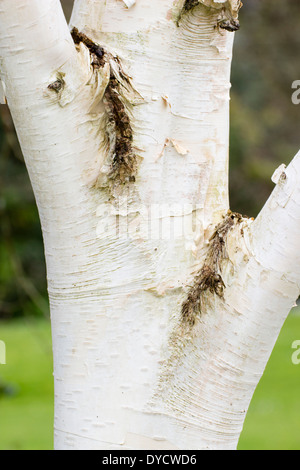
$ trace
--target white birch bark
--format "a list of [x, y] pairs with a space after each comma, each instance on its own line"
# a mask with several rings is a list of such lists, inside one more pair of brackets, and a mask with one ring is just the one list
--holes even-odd
[[141, 161], [135, 180], [122, 190], [116, 185], [109, 191], [100, 185], [107, 172], [107, 152], [100, 144], [105, 130], [100, 112], [110, 75], [108, 65], [93, 73], [88, 48], [81, 43], [76, 49], [58, 0], [2, 0], [0, 6], [0, 60], [1, 78], [23, 151], [39, 210], [44, 238], [53, 339], [55, 394], [55, 449], [230, 449], [236, 447], [250, 401], [284, 321], [299, 294], [300, 159], [299, 154], [281, 176], [274, 192], [256, 221], [235, 217], [224, 239], [226, 249], [218, 261], [225, 286], [223, 297], [208, 291], [203, 292], [201, 315], [192, 304], [190, 309], [195, 317], [192, 325], [185, 323], [182, 311], [213, 244], [217, 224], [229, 217], [228, 186], [229, 95], [233, 34], [215, 26], [225, 18], [221, 6], [231, 18], [237, 19], [238, 1], [205, 1], [176, 19], [184, 3], [165, 0], [126, 2], [119, 0], [76, 0], [70, 25], [101, 45], [110, 57], [118, 56], [139, 97], [130, 111], [134, 148]]

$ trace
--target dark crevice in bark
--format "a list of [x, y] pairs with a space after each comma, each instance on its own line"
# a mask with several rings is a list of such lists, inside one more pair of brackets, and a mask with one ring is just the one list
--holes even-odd
[[75, 44], [79, 46], [80, 42], [84, 43], [88, 48], [91, 54], [95, 55], [95, 61], [98, 65], [103, 67], [105, 64], [105, 52], [103, 48], [99, 45], [95, 43], [83, 33], [79, 32], [77, 28], [74, 27], [71, 32], [72, 37]]
[[184, 8], [185, 11], [189, 11], [190, 10], [194, 7], [199, 4], [199, 0], [186, 0], [183, 8]]
[[73, 28], [71, 34], [74, 42], [77, 46], [82, 42], [89, 49], [92, 59], [92, 65], [95, 70], [102, 68], [108, 63], [110, 66], [110, 77], [109, 82], [104, 93], [103, 100], [106, 122], [105, 128], [107, 145], [109, 157], [111, 161], [111, 168], [107, 178], [113, 185], [113, 186], [135, 181], [138, 165], [138, 158], [133, 148], [133, 131], [129, 114], [130, 108], [130, 104], [124, 95], [124, 88], [134, 90], [129, 76], [124, 72], [119, 58], [114, 56], [99, 45], [95, 43], [83, 33], [79, 32], [77, 28]]
[[63, 77], [65, 75], [59, 72], [57, 75], [57, 79], [55, 81], [48, 85], [48, 89], [49, 89], [57, 93], [57, 94], [61, 92], [63, 90], [65, 83]]
[[223, 18], [219, 20], [218, 21], [216, 27], [219, 28], [226, 30], [230, 32], [234, 32], [239, 30], [240, 29], [240, 25], [239, 21], [232, 18]]
[[195, 277], [193, 286], [191, 286], [186, 299], [182, 305], [181, 314], [183, 323], [193, 327], [195, 323], [197, 316], [201, 315], [203, 305], [203, 295], [207, 292], [214, 294], [223, 299], [225, 284], [222, 277], [222, 261], [227, 257], [226, 248], [226, 239], [229, 232], [234, 225], [241, 222], [243, 218], [241, 214], [229, 212], [222, 222], [217, 226], [213, 235], [210, 240], [209, 247], [203, 266]]

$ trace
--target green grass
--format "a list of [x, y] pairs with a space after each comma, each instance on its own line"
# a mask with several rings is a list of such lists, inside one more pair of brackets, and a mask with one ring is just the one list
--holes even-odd
[[45, 450], [53, 448], [53, 387], [51, 342], [50, 323], [43, 320], [18, 320], [0, 324], [0, 339], [6, 343], [6, 365], [0, 365], [0, 384], [9, 384], [12, 389], [12, 395], [0, 393], [0, 450]]
[[[50, 324], [43, 320], [18, 320], [0, 324], [0, 339], [6, 343], [7, 356], [6, 365], [0, 365], [0, 450], [45, 450], [53, 448], [53, 387]], [[257, 388], [251, 404], [240, 440], [239, 449], [277, 449], [300, 450], [300, 367], [292, 364], [291, 358], [293, 351], [291, 346], [294, 341], [300, 339], [300, 309], [295, 309], [286, 321], [262, 379]], [[11, 394], [1, 394], [1, 382], [10, 386]]]
[[300, 340], [300, 307], [292, 311], [285, 323], [274, 349], [262, 378], [256, 390], [251, 403], [240, 439], [239, 446], [240, 450], [254, 449], [259, 450], [300, 450], [300, 365], [293, 365], [291, 358], [295, 350], [291, 347], [294, 340]]

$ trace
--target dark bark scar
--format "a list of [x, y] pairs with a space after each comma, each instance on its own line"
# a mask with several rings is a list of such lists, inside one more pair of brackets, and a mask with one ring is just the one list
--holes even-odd
[[192, 9], [194, 7], [199, 4], [199, 0], [186, 0], [183, 9], [184, 7], [184, 10], [188, 11]]
[[230, 19], [224, 18], [219, 20], [218, 20], [217, 24], [215, 27], [219, 29], [220, 28], [226, 30], [230, 32], [234, 32], [239, 30], [240, 29], [240, 25], [239, 21], [232, 18]]
[[[103, 103], [105, 111], [105, 118], [106, 146], [110, 162], [110, 171], [108, 175], [108, 186], [114, 187], [117, 185], [122, 185], [135, 182], [138, 166], [139, 158], [136, 154], [133, 147], [133, 132], [130, 113], [131, 109], [131, 105], [124, 95], [124, 89], [129, 89], [136, 93], [131, 82], [131, 78], [124, 71], [120, 59], [104, 49], [101, 45], [95, 43], [83, 33], [79, 32], [77, 28], [72, 28], [71, 34], [74, 42], [77, 46], [82, 42], [89, 50], [92, 60], [92, 65], [95, 70], [102, 68], [108, 63], [110, 66], [110, 79], [103, 96]], [[110, 65], [113, 63], [114, 67]]]
[[243, 215], [229, 211], [222, 222], [217, 226], [209, 242], [209, 248], [203, 266], [194, 278], [194, 284], [189, 289], [186, 300], [183, 302], [181, 310], [181, 318], [183, 323], [192, 327], [195, 323], [197, 317], [201, 315], [203, 299], [203, 294], [208, 291], [212, 294], [216, 294], [219, 298], [223, 298], [225, 286], [222, 276], [222, 262], [226, 257], [226, 239], [229, 232], [234, 225], [242, 222]]
[[57, 79], [53, 82], [48, 85], [48, 89], [52, 90], [58, 94], [59, 93], [63, 90], [65, 84], [62, 73], [58, 73], [57, 75]]

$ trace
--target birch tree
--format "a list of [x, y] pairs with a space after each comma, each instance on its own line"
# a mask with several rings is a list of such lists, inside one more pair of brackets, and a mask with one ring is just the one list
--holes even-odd
[[39, 212], [44, 240], [53, 341], [55, 396], [55, 449], [236, 449], [250, 400], [263, 372], [284, 321], [299, 294], [300, 264], [299, 246], [300, 212], [300, 153], [286, 169], [283, 165], [272, 175], [276, 187], [255, 221], [230, 210], [228, 191], [229, 108], [230, 72], [234, 34], [239, 28], [238, 13], [242, 3], [237, 0], [75, 0], [70, 25], [66, 22], [59, 0], [0, 0], [0, 65], [4, 99], [11, 111], [30, 177]]

